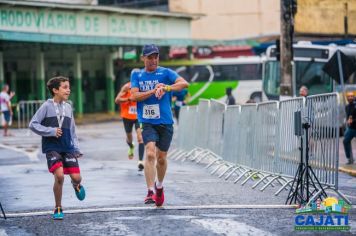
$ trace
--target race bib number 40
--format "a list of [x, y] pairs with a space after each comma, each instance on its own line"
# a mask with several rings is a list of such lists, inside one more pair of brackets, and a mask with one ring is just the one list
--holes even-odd
[[159, 106], [158, 104], [155, 104], [151, 105], [144, 105], [143, 110], [143, 118], [146, 119], [159, 119], [160, 117], [160, 113]]
[[129, 106], [129, 112], [127, 113], [132, 114], [137, 114], [137, 111], [136, 106]]

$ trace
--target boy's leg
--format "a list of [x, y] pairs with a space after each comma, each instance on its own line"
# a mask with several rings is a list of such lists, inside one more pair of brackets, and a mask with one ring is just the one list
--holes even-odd
[[78, 187], [78, 185], [80, 185], [82, 178], [80, 174], [81, 173], [77, 173], [73, 174], [70, 174], [71, 181], [74, 188]]
[[75, 153], [65, 153], [63, 159], [64, 174], [68, 174], [71, 178], [71, 181], [76, 194], [76, 196], [80, 201], [84, 200], [85, 196], [85, 192], [84, 188], [81, 184], [81, 182], [82, 178], [80, 174], [80, 170], [78, 160], [75, 155]]
[[64, 179], [63, 167], [58, 167], [60, 168], [55, 169], [53, 173], [54, 177], [54, 184], [53, 189], [55, 200], [56, 207], [61, 207], [62, 192]]

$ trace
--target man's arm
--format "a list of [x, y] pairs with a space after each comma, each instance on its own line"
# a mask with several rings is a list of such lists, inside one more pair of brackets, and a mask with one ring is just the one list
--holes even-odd
[[163, 89], [165, 92], [174, 91], [181, 91], [183, 89], [188, 87], [189, 85], [189, 84], [184, 78], [180, 77], [179, 78], [178, 77], [173, 85], [167, 85], [163, 87]]
[[122, 98], [122, 96], [123, 96], [128, 92], [130, 88], [128, 84], [125, 84], [121, 89], [119, 93], [117, 95], [115, 99], [115, 103], [119, 105], [119, 103], [123, 102], [127, 102], [131, 99], [127, 98]]
[[11, 117], [13, 114], [12, 107], [11, 106], [11, 102], [10, 101], [6, 101], [6, 104], [8, 108], [8, 112], [9, 110]]
[[156, 93], [157, 88], [147, 91], [143, 92], [139, 92], [139, 88], [131, 88], [131, 95], [130, 100], [139, 102], [145, 100], [151, 96]]

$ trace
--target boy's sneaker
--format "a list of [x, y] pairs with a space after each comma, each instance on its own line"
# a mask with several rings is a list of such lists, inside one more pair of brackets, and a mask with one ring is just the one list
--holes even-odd
[[86, 195], [84, 187], [81, 185], [79, 184], [75, 187], [74, 188], [76, 196], [80, 201], [84, 200]]
[[156, 192], [153, 196], [153, 200], [155, 201], [156, 206], [162, 206], [164, 202], [164, 192], [163, 187], [161, 188], [157, 188], [155, 184], [155, 188]]
[[139, 161], [138, 164], [138, 170], [141, 171], [144, 169], [144, 165], [142, 161]]
[[128, 153], [128, 157], [129, 159], [133, 159], [134, 155], [134, 145], [131, 146], [133, 147], [129, 147]]
[[153, 198], [154, 192], [152, 190], [148, 190], [148, 193], [144, 200], [144, 203], [147, 204], [152, 204], [156, 202], [153, 200]]
[[62, 220], [64, 216], [64, 215], [63, 211], [61, 207], [56, 207], [53, 214], [53, 219], [56, 220]]

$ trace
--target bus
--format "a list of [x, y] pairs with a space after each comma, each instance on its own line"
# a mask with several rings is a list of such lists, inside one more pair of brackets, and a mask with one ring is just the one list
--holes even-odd
[[[324, 73], [323, 68], [327, 62], [331, 59], [334, 54], [339, 50], [355, 62], [356, 56], [356, 44], [342, 46], [330, 45], [326, 46], [313, 44], [309, 42], [300, 42], [293, 45], [293, 52], [294, 56], [293, 60], [292, 87], [292, 97], [295, 97], [299, 95], [299, 88], [304, 85], [309, 89], [309, 95], [319, 94], [333, 92], [342, 92], [342, 87], [325, 72]], [[280, 63], [276, 58], [276, 46], [274, 45], [267, 48], [266, 55], [264, 60], [263, 79], [263, 100], [280, 100]], [[345, 90], [354, 91], [356, 90], [356, 73], [352, 73], [345, 83]]]
[[[226, 98], [225, 92], [228, 87], [232, 87], [232, 93], [237, 103], [240, 104], [246, 103], [249, 99], [258, 102], [262, 100], [262, 58], [258, 56], [245, 56], [247, 57], [227, 58], [201, 59], [185, 60], [160, 61], [160, 66], [170, 68], [174, 70], [191, 84], [188, 89], [190, 96], [189, 105], [193, 105], [197, 104], [200, 98], [210, 99], [213, 98], [225, 102]], [[125, 63], [122, 67], [120, 75], [120, 80], [128, 81], [132, 68], [142, 68], [142, 63]]]

